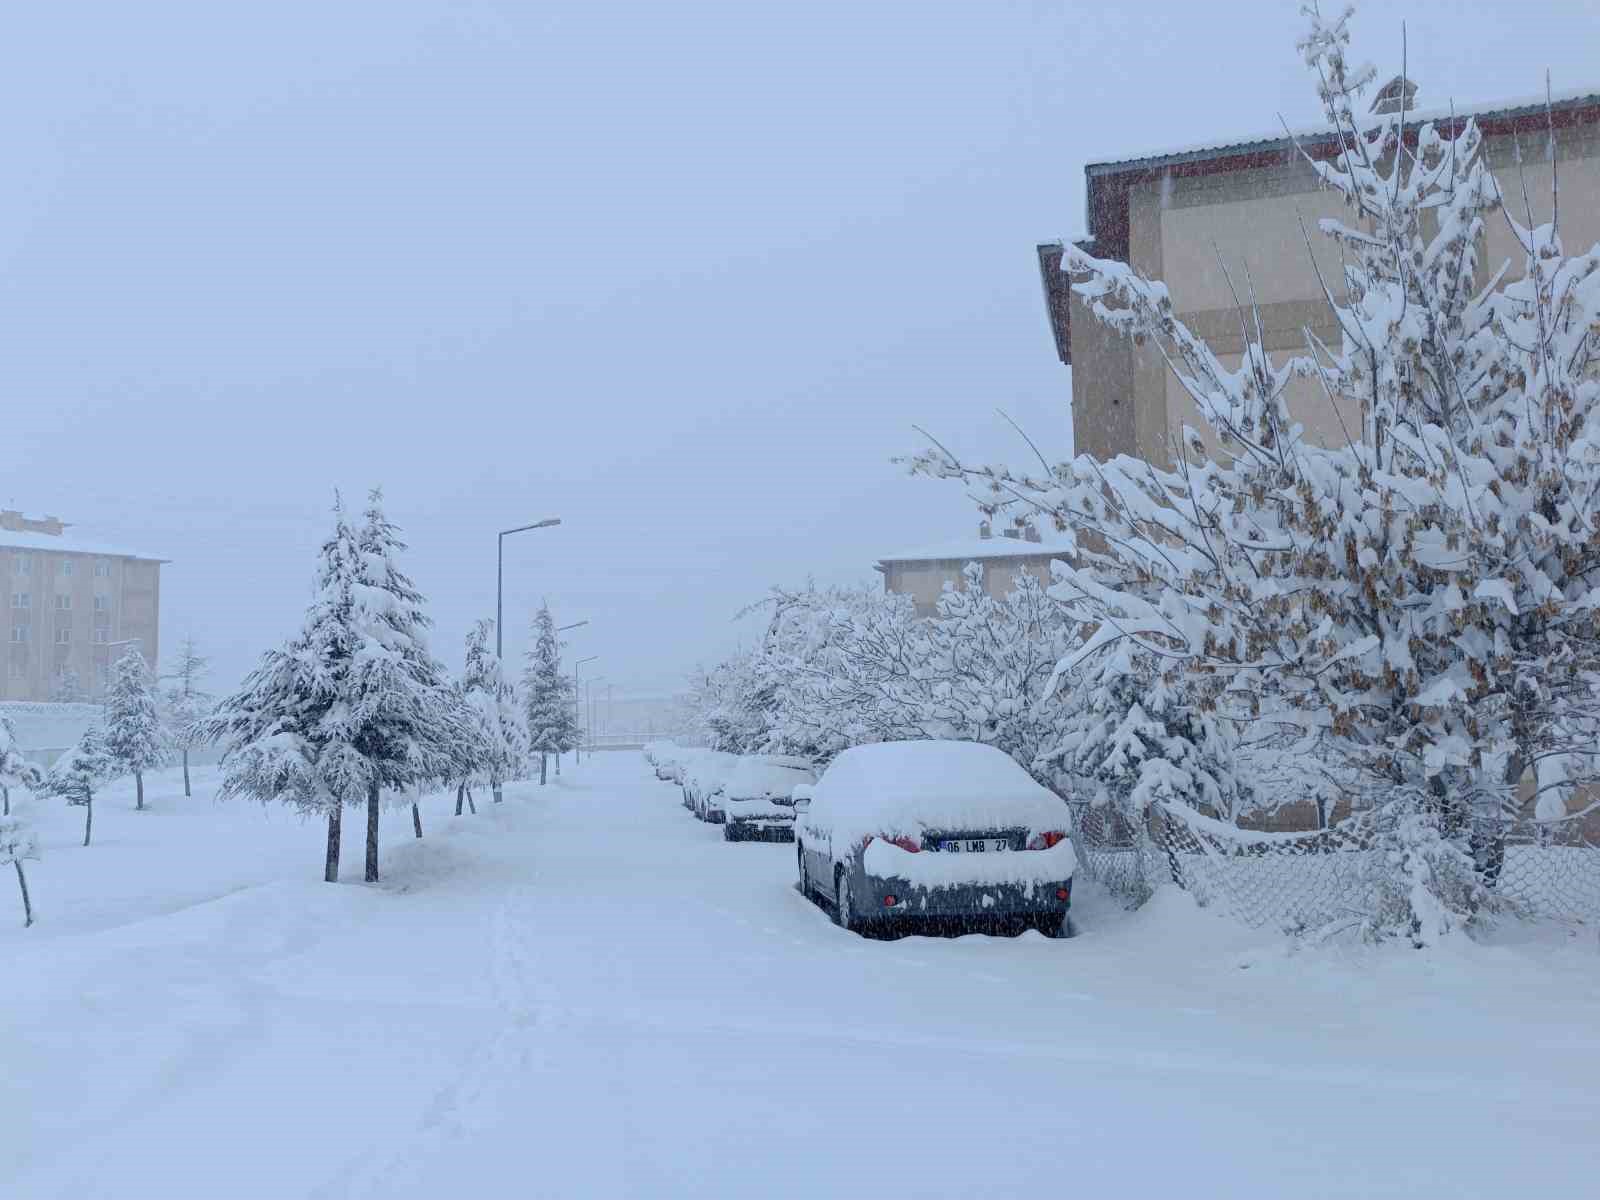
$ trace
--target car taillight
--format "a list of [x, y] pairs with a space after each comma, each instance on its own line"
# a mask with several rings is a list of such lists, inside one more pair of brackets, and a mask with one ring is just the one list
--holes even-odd
[[920, 844], [908, 836], [902, 835], [902, 836], [891, 838], [886, 837], [886, 841], [908, 852], [915, 853], [920, 852], [921, 848]]
[[1067, 834], [1061, 831], [1048, 831], [1036, 835], [1028, 842], [1027, 848], [1031, 850], [1042, 850], [1051, 848], [1066, 838]]

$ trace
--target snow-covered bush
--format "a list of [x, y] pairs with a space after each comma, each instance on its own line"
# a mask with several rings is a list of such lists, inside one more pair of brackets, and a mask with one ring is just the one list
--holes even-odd
[[[1555, 796], [1596, 775], [1600, 633], [1592, 574], [1600, 564], [1600, 381], [1600, 255], [1566, 255], [1556, 221], [1535, 227], [1523, 203], [1512, 213], [1483, 159], [1481, 135], [1471, 119], [1404, 125], [1404, 112], [1366, 113], [1359, 99], [1374, 73], [1346, 64], [1348, 13], [1326, 22], [1314, 13], [1302, 47], [1335, 134], [1335, 153], [1306, 155], [1326, 186], [1345, 197], [1355, 220], [1321, 222], [1345, 257], [1344, 279], [1323, 281], [1341, 340], [1275, 364], [1261, 342], [1259, 313], [1240, 311], [1246, 343], [1242, 366], [1232, 371], [1177, 316], [1165, 285], [1069, 246], [1062, 264], [1095, 317], [1126, 336], [1159, 347], [1209, 427], [1209, 440], [1186, 428], [1169, 467], [1124, 456], [1101, 464], [1084, 457], [1037, 474], [965, 465], [941, 447], [915, 457], [912, 470], [990, 488], [985, 510], [1037, 513], [1084, 537], [1054, 593], [1097, 630], [1072, 663], [1127, 641], [1177, 667], [1196, 703], [1276, 733], [1306, 761], [1307, 798], [1343, 799], [1376, 812], [1394, 906], [1374, 915], [1371, 930], [1427, 938], [1466, 919], [1486, 900], [1494, 845], [1470, 833], [1516, 807], [1518, 785], [1531, 769]], [[1346, 423], [1347, 441], [1329, 449], [1306, 440], [1285, 399], [1294, 377], [1313, 379]], [[1477, 276], [1487, 220], [1506, 219], [1523, 252], [1520, 276], [1497, 265], [1486, 287]]]
[[23, 759], [16, 743], [14, 726], [6, 714], [0, 711], [0, 801], [0, 865], [14, 864], [23, 905], [25, 926], [32, 926], [33, 914], [23, 862], [38, 859], [38, 847], [28, 803], [20, 797], [13, 799], [10, 789], [14, 786], [37, 790], [42, 782], [42, 774], [37, 767]]
[[160, 714], [147, 663], [137, 647], [130, 646], [115, 665], [106, 697], [105, 745], [118, 768], [118, 774], [133, 774], [136, 785], [136, 809], [144, 809], [144, 772], [164, 765], [169, 759], [169, 744]]

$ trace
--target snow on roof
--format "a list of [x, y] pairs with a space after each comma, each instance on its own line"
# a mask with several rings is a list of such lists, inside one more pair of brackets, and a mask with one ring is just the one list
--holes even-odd
[[913, 561], [955, 560], [963, 562], [986, 559], [1064, 555], [1072, 553], [1072, 545], [1064, 539], [1049, 539], [1039, 542], [1031, 542], [1021, 538], [1011, 538], [998, 535], [988, 538], [975, 536], [920, 548], [916, 550], [881, 556], [879, 561], [887, 563]]
[[[1086, 170], [1090, 174], [1110, 174], [1134, 168], [1145, 168], [1184, 161], [1203, 159], [1279, 145], [1286, 146], [1295, 140], [1310, 142], [1333, 137], [1333, 131], [1325, 123], [1317, 126], [1289, 130], [1287, 136], [1282, 126], [1269, 133], [1221, 140], [1215, 139], [1151, 151], [1137, 155], [1088, 159]], [[1539, 95], [1471, 107], [1408, 110], [1405, 114], [1407, 125], [1465, 117], [1517, 116], [1544, 111], [1547, 98]], [[1600, 91], [1588, 87], [1552, 94], [1548, 103], [1556, 111], [1600, 102]]]
[[71, 535], [55, 535], [22, 531], [0, 530], [0, 548], [45, 551], [72, 554], [80, 554], [130, 558], [164, 563], [172, 560], [134, 550], [81, 539]]
[[884, 742], [854, 747], [839, 754], [813, 789], [813, 817], [832, 828], [836, 837], [920, 835], [926, 831], [947, 832], [1026, 828], [1036, 832], [1066, 829], [1067, 812], [1063, 801], [1036, 781], [1006, 753], [987, 744], [951, 741]]

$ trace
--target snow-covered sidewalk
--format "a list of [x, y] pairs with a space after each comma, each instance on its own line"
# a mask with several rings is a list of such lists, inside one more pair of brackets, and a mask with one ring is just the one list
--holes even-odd
[[[9, 1197], [411, 1197], [865, 1195], [1493, 1196], [1582, 1193], [1600, 1174], [1593, 1117], [1600, 1081], [1600, 951], [1593, 935], [1509, 933], [1492, 946], [1463, 943], [1435, 952], [1304, 949], [1241, 932], [1171, 894], [1130, 915], [1080, 886], [1078, 939], [865, 940], [844, 934], [793, 890], [792, 846], [723, 843], [718, 829], [696, 824], [634, 754], [613, 754], [456, 820], [443, 796], [426, 803], [421, 843], [399, 812], [387, 818], [384, 884], [321, 884], [321, 829], [246, 804], [213, 805], [208, 771], [187, 802], [168, 773], [152, 780], [147, 814], [120, 788], [97, 803], [96, 846], [77, 847], [79, 810], [47, 813], [45, 858], [31, 872], [41, 924], [0, 921], [0, 1194]], [[360, 850], [351, 840], [344, 878], [360, 878]]]

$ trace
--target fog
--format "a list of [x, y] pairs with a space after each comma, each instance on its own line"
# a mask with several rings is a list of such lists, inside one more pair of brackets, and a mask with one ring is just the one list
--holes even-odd
[[[1057, 361], [1044, 316], [1033, 244], [1081, 231], [1084, 163], [1318, 121], [1296, 52], [1297, 4], [1116, 6], [1031, 3], [309, 3], [263, 5], [128, 3], [23, 6], [9, 12], [0, 73], [0, 137], [9, 165], [0, 198], [0, 502], [172, 560], [163, 575], [163, 646], [192, 631], [224, 687], [298, 624], [336, 487], [354, 502], [379, 483], [412, 546], [408, 566], [433, 603], [437, 652], [455, 667], [468, 623], [494, 612], [495, 530], [555, 516], [564, 524], [507, 541], [507, 653], [520, 653], [530, 609], [546, 596], [562, 622], [589, 620], [569, 644], [620, 691], [663, 691], [753, 631], [732, 617], [774, 582], [869, 580], [879, 554], [972, 531], [975, 517], [956, 489], [909, 479], [887, 460], [921, 445], [914, 422], [979, 457], [1021, 456], [1000, 407], [1057, 455], [1070, 451], [1070, 373]], [[1393, 41], [1380, 74], [1399, 69], [1401, 15], [1424, 107], [1495, 100], [1596, 82], [1592, 38], [1540, 36], [1545, 15], [1569, 30], [1593, 16], [1589, 5], [1365, 5], [1360, 51]]]

